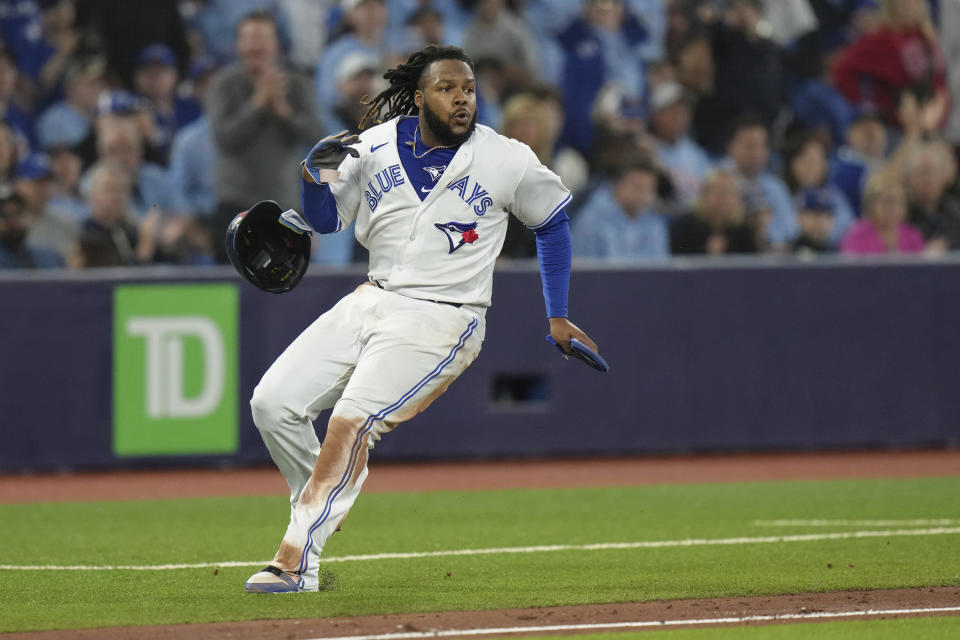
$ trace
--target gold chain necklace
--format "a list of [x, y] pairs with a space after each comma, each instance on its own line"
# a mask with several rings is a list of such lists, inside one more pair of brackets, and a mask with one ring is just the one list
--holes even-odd
[[416, 143], [419, 131], [419, 122], [416, 126], [413, 142], [407, 142], [407, 145], [411, 147], [413, 155], [416, 159], [421, 159], [434, 150], [439, 149], [448, 149], [456, 145], [438, 145], [430, 148], [418, 156], [416, 152]]

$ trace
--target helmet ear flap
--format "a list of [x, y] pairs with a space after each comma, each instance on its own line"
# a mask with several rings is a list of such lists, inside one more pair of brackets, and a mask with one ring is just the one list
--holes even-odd
[[291, 290], [302, 278], [309, 264], [312, 230], [299, 214], [292, 210], [284, 211], [274, 200], [260, 201], [248, 210], [237, 214], [228, 227], [225, 239], [226, 252], [232, 265], [244, 278], [259, 288], [272, 293], [284, 293]]

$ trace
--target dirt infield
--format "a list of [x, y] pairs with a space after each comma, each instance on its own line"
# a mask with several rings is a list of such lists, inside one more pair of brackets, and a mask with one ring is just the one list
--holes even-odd
[[[206, 640], [259, 640], [265, 638], [304, 639], [322, 638], [339, 639], [376, 635], [401, 639], [442, 633], [444, 637], [481, 637], [487, 632], [491, 637], [549, 635], [574, 631], [561, 628], [570, 625], [589, 627], [580, 632], [597, 632], [614, 628], [638, 630], [673, 628], [686, 626], [709, 627], [786, 623], [835, 619], [901, 618], [921, 614], [904, 612], [910, 609], [955, 608], [960, 604], [960, 587], [896, 590], [852, 591], [791, 595], [661, 601], [599, 605], [402, 614], [345, 618], [303, 619], [158, 626], [118, 627], [80, 630], [19, 633], [2, 636], [10, 640], [163, 640], [202, 638]], [[322, 597], [322, 593], [255, 597]]]
[[[775, 596], [665, 601], [584, 606], [387, 615], [366, 617], [262, 621], [57, 631], [9, 634], [3, 638], [57, 640], [84, 639], [259, 638], [341, 638], [360, 635], [391, 634], [391, 640], [404, 640], [441, 631], [445, 637], [457, 637], [457, 629], [470, 636], [530, 635], [609, 630], [782, 623], [803, 620], [885, 618], [960, 612], [908, 611], [960, 607], [960, 587], [838, 592]], [[413, 465], [373, 464], [364, 492], [452, 490], [642, 485], [647, 484], [960, 475], [960, 452], [940, 451], [596, 459], [571, 461], [480, 462]], [[0, 476], [0, 503], [70, 500], [107, 500], [229, 495], [285, 495], [288, 489], [276, 469], [101, 473]], [[630, 626], [565, 629], [563, 625], [623, 624]], [[323, 597], [322, 593], [276, 597]]]
[[[721, 455], [661, 457], [608, 458], [576, 460], [465, 462], [416, 464], [370, 463], [370, 475], [364, 486], [364, 493], [445, 490], [482, 490], [516, 488], [553, 488], [718, 482], [743, 482], [783, 480], [939, 476], [960, 475], [960, 450], [937, 451]], [[235, 495], [283, 495], [289, 490], [278, 471], [270, 469], [103, 472], [96, 473], [0, 475], [0, 503], [197, 497]]]

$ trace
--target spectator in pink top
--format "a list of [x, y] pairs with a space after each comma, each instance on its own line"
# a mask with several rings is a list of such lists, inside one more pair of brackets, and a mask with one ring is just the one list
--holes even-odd
[[863, 218], [850, 229], [843, 239], [841, 247], [842, 253], [856, 255], [923, 252], [924, 248], [924, 239], [919, 229], [905, 222], [907, 214], [907, 201], [905, 189], [902, 184], [892, 172], [879, 172], [870, 178], [865, 189], [863, 199]]

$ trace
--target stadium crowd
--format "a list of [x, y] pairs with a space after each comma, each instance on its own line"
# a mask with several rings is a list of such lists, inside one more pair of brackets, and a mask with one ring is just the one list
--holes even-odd
[[[937, 253], [960, 249], [960, 189], [956, 161], [960, 135], [960, 101], [950, 100], [951, 88], [960, 89], [960, 3], [956, 0], [149, 0], [0, 0], [0, 268], [84, 267], [224, 263], [223, 234], [230, 218], [259, 200], [275, 199], [284, 207], [299, 208], [299, 162], [316, 139], [356, 126], [364, 110], [361, 100], [383, 87], [382, 73], [427, 43], [460, 45], [474, 58], [478, 83], [478, 121], [529, 145], [576, 195], [570, 208], [576, 256], [624, 263], [666, 259], [680, 254], [860, 254]], [[335, 266], [365, 259], [350, 230], [318, 239], [312, 260]], [[534, 235], [512, 219], [503, 254], [507, 258], [535, 257]]]

